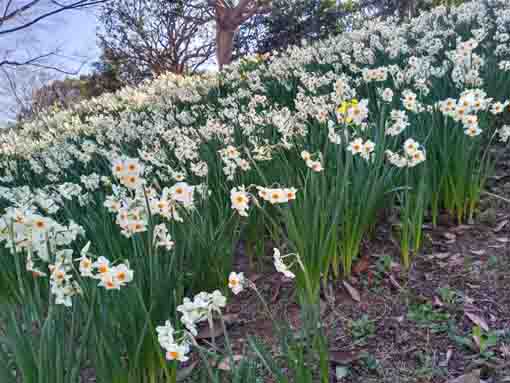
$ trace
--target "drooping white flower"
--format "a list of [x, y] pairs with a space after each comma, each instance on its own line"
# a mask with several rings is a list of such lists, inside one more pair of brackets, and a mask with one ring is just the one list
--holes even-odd
[[211, 301], [210, 305], [210, 309], [216, 310], [218, 311], [226, 306], [226, 298], [219, 290], [215, 290], [210, 296]]
[[295, 278], [295, 274], [287, 267], [283, 261], [283, 257], [282, 257], [280, 252], [279, 249], [275, 248], [273, 250], [273, 255], [274, 263], [276, 270], [284, 275], [285, 277], [290, 278]]
[[167, 346], [166, 353], [165, 355], [167, 360], [171, 361], [175, 361], [184, 362], [188, 360], [187, 354], [188, 354], [190, 350], [189, 346], [185, 343], [181, 344], [177, 344], [173, 343], [175, 344], [170, 344]]
[[183, 324], [192, 335], [196, 336], [197, 332], [197, 324], [211, 318], [214, 312], [221, 312], [221, 309], [226, 306], [226, 297], [218, 290], [216, 290], [212, 293], [202, 292], [196, 295], [192, 301], [187, 297], [183, 299], [183, 303], [177, 307], [177, 311], [182, 312], [181, 321]]
[[500, 142], [502, 142], [504, 143], [508, 141], [510, 137], [510, 125], [504, 125], [503, 127], [499, 129], [498, 134], [500, 138]]
[[385, 152], [387, 160], [393, 165], [399, 168], [403, 168], [407, 166], [408, 162], [406, 156], [402, 156], [389, 150], [386, 150]]
[[236, 295], [243, 291], [244, 287], [244, 274], [242, 273], [231, 272], [228, 279], [228, 286], [232, 291], [235, 295]]
[[169, 345], [174, 344], [175, 342], [174, 336], [175, 330], [170, 321], [171, 320], [167, 320], [163, 326], [158, 326], [156, 327], [156, 331], [158, 335], [158, 341], [163, 348], [167, 349]]
[[311, 155], [308, 151], [304, 150], [301, 153], [301, 158], [306, 162], [310, 160], [311, 160]]
[[157, 247], [162, 247], [166, 249], [167, 250], [172, 250], [175, 244], [175, 243], [172, 239], [171, 235], [168, 232], [166, 225], [163, 222], [162, 224], [156, 225], [154, 229], [154, 242]]

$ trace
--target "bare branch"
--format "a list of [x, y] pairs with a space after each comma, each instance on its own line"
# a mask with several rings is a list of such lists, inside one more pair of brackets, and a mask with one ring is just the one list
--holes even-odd
[[8, 82], [11, 93], [16, 100], [17, 104], [22, 107], [24, 106], [24, 102], [19, 95], [18, 92], [15, 82], [9, 73], [5, 68], [1, 68], [2, 71], [4, 75]]
[[[104, 3], [111, 0], [79, 0], [67, 5], [63, 5], [56, 9], [46, 12], [23, 24], [12, 28], [0, 31], [0, 35], [16, 32], [30, 27], [39, 22], [47, 18], [68, 10], [75, 10], [90, 7]], [[29, 8], [23, 7], [25, 11], [26, 10], [34, 6], [40, 0], [33, 0], [31, 3], [27, 4]], [[0, 25], [6, 20], [6, 19], [0, 20]], [[12, 11], [16, 13], [17, 14], [20, 13], [16, 11]]]
[[16, 17], [20, 15], [31, 8], [37, 4], [41, 0], [34, 0], [17, 9], [13, 10], [10, 14], [8, 11], [12, 2], [11, 0], [10, 0], [6, 7], [4, 11], [4, 15], [0, 19], [0, 26], [6, 21], [7, 21]]
[[[110, 58], [121, 63], [122, 78], [131, 83], [140, 82], [143, 78], [159, 74], [165, 71], [180, 73], [187, 70], [195, 70], [197, 63], [201, 64], [208, 61], [212, 57], [213, 52], [210, 46], [214, 46], [212, 32], [212, 23], [214, 19], [208, 3], [202, 0], [184, 0], [180, 1], [164, 0], [156, 0], [149, 6], [143, 1], [139, 2], [132, 0], [119, 0], [106, 5], [100, 19], [104, 26], [104, 32], [99, 36], [103, 49], [108, 53]], [[213, 0], [220, 2], [224, 0]]]
[[9, 0], [4, 10], [4, 14], [3, 14], [2, 18], [5, 18], [8, 13], [8, 12], [13, 0]]
[[[46, 20], [68, 11], [78, 11], [105, 3], [111, 0], [3, 0], [0, 12], [0, 37], [3, 43], [4, 49], [0, 58], [0, 74], [4, 81], [5, 103], [4, 110], [10, 110], [14, 113], [18, 113], [31, 104], [32, 93], [37, 87], [41, 87], [51, 77], [57, 78], [61, 75], [77, 75], [88, 62], [83, 58], [65, 56], [61, 54], [60, 48], [44, 48], [48, 51], [41, 51], [41, 46], [48, 46], [46, 42], [40, 46], [37, 46], [38, 31], [32, 30], [34, 26], [38, 27]], [[69, 66], [69, 60], [73, 60], [73, 64]]]
[[6, 66], [12, 66], [16, 67], [25, 66], [30, 66], [55, 71], [63, 74], [70, 75], [75, 75], [79, 73], [85, 64], [86, 63], [82, 62], [79, 68], [72, 71], [63, 69], [56, 66], [43, 63], [39, 62], [43, 59], [53, 56], [57, 56], [56, 52], [49, 52], [29, 59], [24, 61], [8, 60], [8, 59], [0, 61], [0, 68]]

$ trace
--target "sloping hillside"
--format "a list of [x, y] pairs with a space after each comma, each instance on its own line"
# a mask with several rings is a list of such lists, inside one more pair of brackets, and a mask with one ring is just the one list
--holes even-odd
[[234, 382], [425, 381], [441, 382], [480, 367], [487, 376], [508, 377], [508, 300], [502, 292], [508, 285], [508, 143], [510, 136], [510, 4], [505, 0], [470, 2], [456, 9], [438, 8], [408, 22], [368, 20], [363, 27], [329, 40], [269, 55], [245, 58], [218, 74], [184, 77], [168, 74], [150, 82], [43, 115], [36, 120], [0, 136], [0, 243], [0, 283], [4, 304], [0, 318], [0, 366], [1, 382], [17, 382], [13, 370], [27, 382], [75, 383], [83, 371], [90, 371], [98, 382], [175, 382], [177, 374], [194, 373], [192, 381]]

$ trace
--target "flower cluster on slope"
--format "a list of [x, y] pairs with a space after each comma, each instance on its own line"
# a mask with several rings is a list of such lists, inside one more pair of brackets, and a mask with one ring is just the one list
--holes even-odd
[[164, 326], [160, 326], [156, 328], [158, 335], [158, 340], [161, 346], [166, 352], [166, 359], [170, 361], [175, 361], [183, 362], [188, 360], [187, 354], [189, 353], [192, 340], [198, 333], [198, 325], [202, 322], [208, 321], [211, 326], [213, 319], [213, 314], [221, 314], [221, 310], [226, 306], [226, 297], [222, 295], [220, 291], [217, 290], [211, 293], [203, 292], [197, 294], [191, 301], [188, 297], [184, 298], [183, 303], [177, 307], [177, 311], [182, 314], [180, 321], [186, 330], [176, 331], [170, 321], [166, 321]]

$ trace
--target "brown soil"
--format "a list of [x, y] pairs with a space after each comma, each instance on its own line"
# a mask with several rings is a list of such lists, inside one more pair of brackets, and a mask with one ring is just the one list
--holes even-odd
[[[483, 382], [510, 382], [510, 216], [510, 203], [502, 199], [510, 199], [510, 152], [500, 155], [496, 176], [490, 179], [487, 188], [491, 194], [484, 195], [475, 224], [457, 226], [443, 218], [436, 229], [425, 224], [424, 249], [414, 260], [409, 273], [403, 272], [398, 265], [399, 250], [388, 224], [380, 226], [373, 239], [364, 244], [361, 258], [354, 268], [356, 272], [349, 282], [361, 295], [360, 303], [353, 300], [341, 282], [332, 282], [330, 292], [321, 303], [321, 318], [327, 332], [333, 375], [337, 367], [348, 368], [348, 376], [340, 380], [332, 376], [330, 381], [353, 382], [424, 382], [443, 383], [480, 368]], [[256, 284], [278, 318], [297, 328], [300, 323], [293, 282], [285, 279], [273, 270], [270, 257], [259, 260], [255, 266], [246, 259], [241, 245], [235, 271], [241, 271]], [[231, 299], [227, 311], [231, 320], [229, 330], [236, 352], [242, 354], [249, 334], [263, 340], [278, 355], [272, 324], [255, 294], [247, 291]], [[488, 348], [489, 354], [481, 355], [474, 344], [471, 348], [462, 344], [460, 339], [473, 340], [472, 329], [478, 317], [497, 338], [497, 344]], [[383, 260], [389, 256], [393, 261], [390, 268], [384, 269]]]

